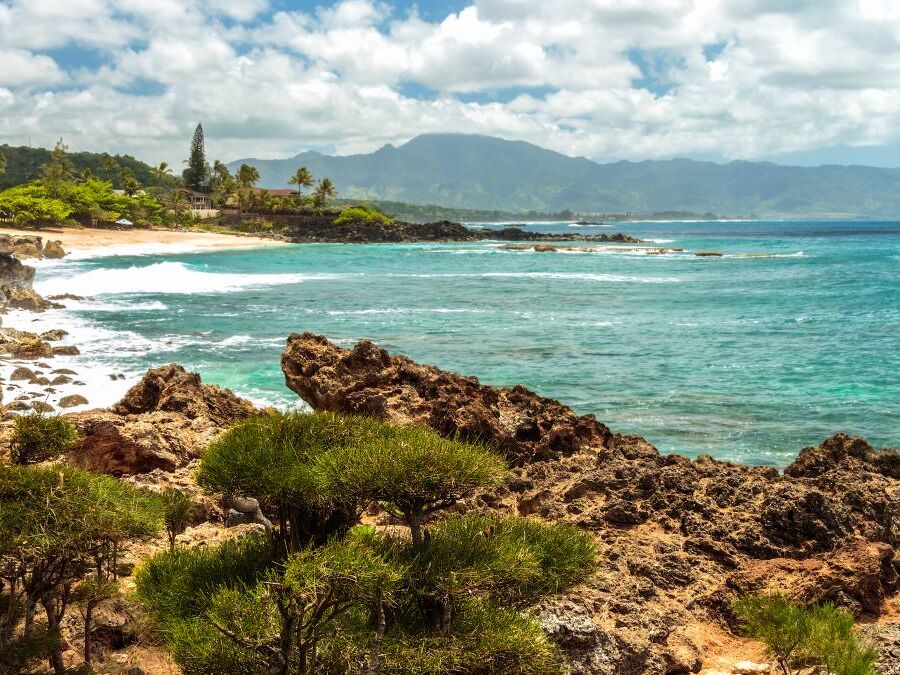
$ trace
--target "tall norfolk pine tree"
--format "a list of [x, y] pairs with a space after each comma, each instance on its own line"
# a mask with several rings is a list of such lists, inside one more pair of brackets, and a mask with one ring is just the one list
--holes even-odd
[[200, 192], [206, 191], [208, 187], [209, 171], [206, 161], [203, 129], [201, 123], [198, 123], [194, 133], [191, 145], [188, 165], [183, 174], [184, 186], [189, 189]]

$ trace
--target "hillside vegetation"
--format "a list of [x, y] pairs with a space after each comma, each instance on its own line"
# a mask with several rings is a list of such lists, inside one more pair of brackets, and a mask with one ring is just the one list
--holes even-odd
[[858, 166], [789, 167], [766, 162], [738, 161], [722, 164], [681, 159], [599, 164], [584, 158], [574, 158], [527, 143], [473, 135], [431, 134], [417, 137], [397, 148], [389, 144], [370, 154], [331, 156], [309, 151], [285, 160], [241, 159], [229, 165], [233, 168], [245, 163], [258, 169], [262, 187], [286, 187], [293, 171], [302, 164], [314, 173], [331, 176], [345, 198], [398, 201], [458, 208], [525, 212], [530, 210], [553, 212], [569, 209], [583, 213], [652, 213], [661, 211], [710, 212], [730, 216], [843, 217], [892, 217], [900, 214], [900, 170]]

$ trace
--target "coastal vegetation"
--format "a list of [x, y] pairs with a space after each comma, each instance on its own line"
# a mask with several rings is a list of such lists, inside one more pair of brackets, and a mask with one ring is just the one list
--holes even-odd
[[[158, 500], [112, 477], [95, 475], [65, 466], [21, 466], [0, 463], [0, 627], [0, 673], [19, 673], [38, 660], [46, 659], [55, 673], [67, 672], [62, 656], [61, 630], [64, 616], [72, 603], [84, 603], [87, 617], [98, 598], [110, 595], [108, 582], [116, 580], [119, 558], [132, 543], [152, 538], [160, 527], [160, 513]], [[90, 625], [88, 619], [85, 632], [85, 657], [90, 664]]]
[[64, 417], [53, 415], [46, 415], [42, 411], [16, 417], [13, 423], [13, 433], [10, 445], [12, 462], [22, 465], [36, 463], [56, 458], [64, 452], [77, 438], [77, 431], [72, 423]]
[[[200, 552], [177, 549], [152, 557], [137, 573], [137, 590], [182, 669], [188, 673], [215, 673], [228, 663], [230, 672], [316, 673], [335, 672], [559, 672], [562, 668], [559, 654], [535, 620], [522, 610], [545, 596], [577, 583], [594, 569], [596, 555], [590, 538], [570, 526], [480, 513], [439, 517], [440, 513], [479, 488], [497, 484], [505, 472], [505, 462], [485, 447], [444, 439], [424, 428], [395, 426], [366, 418], [317, 413], [271, 415], [238, 424], [212, 445], [202, 459], [196, 480], [209, 491], [257, 497], [275, 516], [277, 525], [270, 536], [251, 537]], [[361, 513], [376, 506], [405, 529], [360, 524]]]
[[819, 666], [832, 675], [874, 675], [873, 665], [879, 656], [875, 650], [861, 643], [855, 634], [853, 614], [828, 603], [806, 607], [792, 602], [783, 595], [743, 596], [733, 603], [732, 608], [739, 620], [745, 634], [764, 643], [776, 661], [783, 675], [791, 675], [798, 668]]

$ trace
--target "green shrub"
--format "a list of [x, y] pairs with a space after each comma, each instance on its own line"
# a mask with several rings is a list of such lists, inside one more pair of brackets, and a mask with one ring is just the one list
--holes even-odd
[[235, 541], [230, 541], [214, 547], [193, 549], [180, 548], [160, 553], [150, 558], [135, 571], [135, 586], [137, 597], [162, 625], [173, 619], [185, 619], [200, 616], [209, 608], [210, 598], [220, 588], [242, 583], [249, 584], [255, 583], [259, 576], [272, 565], [273, 555], [271, 544], [265, 536], [251, 536]]
[[414, 566], [423, 590], [440, 589], [459, 595], [483, 592], [505, 605], [525, 607], [542, 598], [585, 580], [595, 568], [596, 553], [595, 546], [590, 536], [574, 527], [563, 523], [545, 523], [534, 519], [505, 517], [495, 514], [450, 515], [431, 526], [428, 546], [415, 559]]
[[12, 461], [17, 464], [31, 464], [55, 458], [67, 450], [77, 439], [77, 432], [73, 424], [64, 417], [50, 416], [37, 412], [15, 418], [11, 448]]
[[188, 495], [175, 488], [169, 488], [161, 494], [164, 510], [164, 521], [170, 550], [174, 549], [177, 535], [185, 531], [197, 508]]
[[[82, 577], [90, 575], [101, 581], [115, 577], [118, 556], [132, 541], [148, 539], [155, 535], [161, 524], [160, 501], [109, 476], [100, 476], [63, 466], [34, 466], [0, 465], [0, 605], [7, 610], [0, 614], [0, 653], [9, 648], [16, 635], [28, 633], [23, 624], [40, 643], [46, 636], [51, 666], [59, 672], [63, 669], [61, 648], [54, 641], [72, 596], [73, 585]], [[46, 616], [40, 631], [36, 632], [36, 621], [29, 625], [40, 604]]]
[[357, 224], [372, 224], [389, 225], [393, 223], [393, 220], [373, 207], [366, 205], [361, 205], [343, 209], [334, 221], [334, 225], [339, 226]]
[[877, 659], [877, 652], [860, 644], [853, 632], [853, 618], [850, 613], [836, 608], [829, 603], [807, 609], [790, 601], [782, 595], [744, 596], [733, 603], [732, 608], [741, 623], [741, 627], [747, 635], [766, 644], [784, 674], [789, 675], [794, 667], [809, 665], [820, 665], [833, 675], [875, 675], [872, 666]]
[[419, 548], [422, 543], [421, 530], [424, 518], [437, 511], [449, 507], [479, 487], [499, 484], [505, 475], [506, 463], [500, 456], [481, 446], [443, 438], [430, 429], [417, 426], [396, 426], [381, 424], [354, 444], [324, 452], [315, 459], [317, 473], [323, 476], [324, 489], [331, 495], [350, 494], [361, 500], [379, 500], [410, 527], [414, 544]]
[[298, 550], [309, 543], [323, 543], [331, 535], [344, 532], [358, 520], [358, 509], [353, 494], [325, 495], [322, 476], [313, 468], [313, 458], [331, 448], [342, 448], [356, 442], [366, 430], [378, 427], [379, 423], [363, 418], [343, 417], [329, 413], [279, 413], [247, 420], [230, 429], [208, 448], [202, 460], [197, 476], [198, 483], [209, 490], [232, 495], [252, 496], [259, 499], [264, 508], [274, 510], [279, 523], [279, 531], [283, 546], [289, 550]]

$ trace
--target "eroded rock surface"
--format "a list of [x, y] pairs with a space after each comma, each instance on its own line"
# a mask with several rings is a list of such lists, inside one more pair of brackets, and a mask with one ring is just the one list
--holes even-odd
[[213, 439], [233, 423], [260, 412], [253, 404], [215, 385], [203, 385], [198, 374], [186, 372], [181, 366], [170, 365], [149, 370], [142, 380], [128, 391], [122, 400], [110, 410], [94, 410], [70, 415], [80, 433], [80, 441], [70, 454], [70, 462], [93, 471], [118, 475], [144, 474], [155, 470], [174, 471], [198, 457]]
[[466, 377], [391, 355], [368, 341], [346, 350], [318, 335], [292, 334], [281, 361], [287, 385], [315, 409], [371, 415], [402, 423], [427, 424], [443, 435], [477, 439], [502, 451], [514, 465], [508, 487], [481, 496], [473, 505], [568, 522], [592, 532], [599, 548], [599, 571], [583, 585], [543, 604], [538, 617], [569, 655], [575, 672], [627, 675], [698, 672], [702, 665], [702, 626], [735, 627], [729, 604], [739, 593], [780, 590], [803, 602], [831, 599], [861, 615], [878, 616], [885, 598], [897, 593], [900, 568], [895, 549], [900, 541], [900, 452], [874, 449], [863, 440], [837, 434], [816, 448], [805, 448], [783, 475], [773, 468], [737, 465], [702, 456], [695, 459], [661, 454], [643, 438], [616, 434], [590, 416], [580, 416], [558, 402], [538, 396], [523, 387], [493, 388]]

